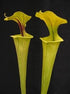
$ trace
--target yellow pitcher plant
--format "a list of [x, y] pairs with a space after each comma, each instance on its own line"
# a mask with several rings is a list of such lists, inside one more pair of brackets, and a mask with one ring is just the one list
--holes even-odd
[[54, 13], [51, 11], [46, 11], [44, 12], [40, 11], [38, 12], [34, 15], [44, 21], [46, 25], [48, 28], [49, 32], [49, 36], [41, 38], [40, 38], [42, 42], [43, 52], [43, 56], [42, 71], [42, 75], [41, 90], [41, 94], [47, 94], [50, 82], [52, 71], [56, 56], [60, 43], [63, 42], [63, 39], [59, 36], [57, 30], [58, 32], [58, 27], [62, 24], [68, 23], [67, 22], [67, 20], [62, 18], [58, 16]]
[[26, 94], [26, 78], [27, 64], [27, 60], [28, 52], [30, 41], [33, 37], [33, 36], [27, 33], [26, 32], [25, 30], [26, 24], [31, 18], [31, 16], [29, 16], [26, 14], [20, 11], [15, 12], [12, 16], [8, 17], [7, 17], [5, 13], [4, 16], [5, 14], [5, 19], [3, 20], [7, 21], [12, 20], [14, 21], [19, 25], [20, 31], [21, 34], [14, 35], [10, 36], [13, 38], [16, 50], [18, 61], [19, 72], [20, 80], [21, 93], [24, 94]]

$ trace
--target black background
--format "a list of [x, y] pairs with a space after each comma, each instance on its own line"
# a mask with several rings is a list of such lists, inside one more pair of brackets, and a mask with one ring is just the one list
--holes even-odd
[[70, 94], [70, 22], [69, 24], [70, 18], [70, 1], [68, 0], [10, 0], [2, 0], [0, 3], [0, 94], [21, 94], [20, 87], [19, 74], [18, 69], [17, 58], [13, 41], [10, 37], [10, 35], [18, 34], [19, 33], [19, 29], [17, 24], [16, 23], [12, 21], [6, 22], [2, 19], [4, 19], [3, 13], [6, 12], [8, 17], [9, 16], [11, 15], [15, 12], [19, 10], [29, 15], [33, 16], [31, 20], [27, 23], [26, 31], [34, 36], [34, 37], [31, 41], [29, 49], [28, 59], [27, 66], [27, 94], [40, 94], [41, 88], [41, 80], [42, 62], [42, 45], [40, 39], [39, 41], [39, 37], [44, 37], [48, 35], [48, 30], [44, 22], [34, 16], [36, 11], [43, 10], [41, 11], [51, 10], [57, 14], [59, 16], [68, 20], [68, 24], [62, 25], [60, 26], [58, 30], [59, 34], [64, 40], [64, 42], [60, 45], [56, 58], [54, 66], [51, 80], [48, 92], [48, 94]]

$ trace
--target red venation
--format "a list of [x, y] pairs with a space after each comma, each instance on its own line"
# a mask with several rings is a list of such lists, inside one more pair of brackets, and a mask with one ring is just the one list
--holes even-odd
[[24, 34], [23, 33], [25, 28], [24, 27], [17, 18], [15, 18], [18, 22], [18, 23], [20, 30], [21, 35], [24, 36]]

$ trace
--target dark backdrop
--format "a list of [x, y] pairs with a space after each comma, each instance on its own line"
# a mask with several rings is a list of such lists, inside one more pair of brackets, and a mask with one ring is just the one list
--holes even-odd
[[41, 88], [41, 80], [42, 62], [42, 45], [40, 39], [39, 41], [39, 37], [43, 37], [48, 35], [48, 30], [44, 22], [34, 16], [35, 12], [40, 10], [44, 11], [47, 10], [51, 10], [61, 17], [65, 18], [68, 20], [68, 24], [62, 25], [59, 27], [58, 32], [59, 30], [59, 34], [64, 40], [64, 42], [60, 45], [56, 58], [54, 66], [51, 80], [48, 92], [48, 94], [70, 94], [70, 22], [69, 24], [70, 18], [70, 1], [68, 0], [10, 0], [2, 0], [0, 3], [0, 94], [21, 94], [20, 87], [19, 74], [18, 69], [17, 58], [13, 41], [10, 37], [10, 35], [18, 34], [19, 33], [19, 29], [17, 24], [16, 23], [12, 21], [6, 22], [3, 21], [4, 17], [3, 15], [5, 11], [7, 14], [7, 16], [9, 16], [13, 14], [15, 12], [19, 10], [26, 13], [27, 14], [33, 16], [33, 18], [27, 23], [27, 27], [26, 28], [27, 32], [33, 35], [34, 35], [34, 39], [32, 39], [30, 44], [28, 57], [27, 74], [27, 94], [40, 94]]

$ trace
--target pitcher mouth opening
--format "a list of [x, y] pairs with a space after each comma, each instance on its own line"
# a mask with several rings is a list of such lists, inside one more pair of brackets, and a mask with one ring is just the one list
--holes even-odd
[[62, 42], [65, 41], [61, 38], [60, 40], [53, 40], [55, 41], [51, 40], [46, 40], [44, 36], [44, 38], [40, 37], [40, 40], [45, 43], [55, 43]]
[[21, 34], [12, 35], [9, 37], [16, 38], [23, 38], [21, 39], [25, 38], [23, 39], [28, 38], [33, 38], [33, 36], [27, 33], [26, 36], [21, 36]]

